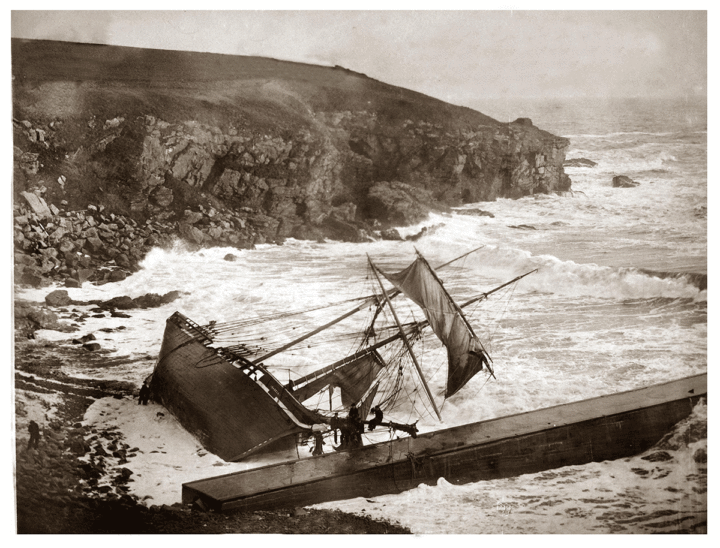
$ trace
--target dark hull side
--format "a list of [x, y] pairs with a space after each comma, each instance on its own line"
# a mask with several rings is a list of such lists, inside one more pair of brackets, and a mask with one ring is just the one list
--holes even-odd
[[257, 381], [264, 372], [234, 366], [220, 353], [206, 346], [210, 341], [202, 329], [177, 312], [168, 319], [159, 357], [150, 382], [152, 398], [170, 411], [188, 431], [196, 437], [205, 448], [227, 461], [234, 461], [262, 451], [276, 450], [285, 445], [294, 446], [297, 433], [310, 430], [312, 418], [305, 409], [289, 396], [277, 393], [278, 382], [265, 375], [262, 382]]
[[651, 387], [453, 428], [367, 447], [359, 450], [310, 458], [183, 484], [183, 503], [190, 504], [199, 498], [206, 505], [217, 510], [243, 509], [252, 510], [303, 506], [336, 500], [398, 493], [442, 477], [455, 484], [508, 477], [560, 467], [615, 459], [635, 455], [650, 448], [677, 423], [688, 416], [695, 405], [707, 393], [706, 374]]

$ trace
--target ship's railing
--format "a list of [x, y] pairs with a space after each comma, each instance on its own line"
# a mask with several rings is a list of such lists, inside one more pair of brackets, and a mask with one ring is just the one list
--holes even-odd
[[211, 332], [198, 324], [192, 320], [181, 313], [176, 311], [171, 317], [176, 319], [185, 324], [200, 335], [204, 339], [203, 344], [207, 342], [212, 342], [213, 338]]

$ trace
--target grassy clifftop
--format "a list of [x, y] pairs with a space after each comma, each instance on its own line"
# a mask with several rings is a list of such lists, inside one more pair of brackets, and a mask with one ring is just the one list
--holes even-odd
[[[112, 110], [127, 110], [128, 114], [150, 114], [171, 122], [193, 119], [212, 125], [229, 124], [238, 118], [272, 128], [281, 125], [293, 131], [295, 124], [310, 124], [313, 112], [358, 111], [375, 111], [383, 122], [419, 118], [433, 123], [441, 122], [451, 129], [470, 129], [479, 125], [498, 125], [497, 121], [471, 109], [455, 106], [416, 92], [386, 84], [346, 69], [275, 60], [268, 58], [46, 41], [12, 40], [12, 66], [17, 114], [52, 114], [51, 109], [59, 116], [79, 116], [105, 108]], [[32, 97], [43, 89], [55, 92], [44, 97]]]

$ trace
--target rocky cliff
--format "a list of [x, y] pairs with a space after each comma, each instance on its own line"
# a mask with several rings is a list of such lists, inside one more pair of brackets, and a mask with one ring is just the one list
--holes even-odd
[[568, 190], [571, 182], [562, 169], [568, 141], [536, 128], [528, 118], [505, 124], [474, 111], [389, 85], [348, 70], [259, 58], [41, 41], [12, 40], [14, 156], [14, 188], [17, 205], [29, 205], [22, 193], [31, 193], [60, 212], [84, 212], [90, 203], [141, 227], [160, 225], [199, 245], [231, 244], [239, 247], [282, 240], [286, 237], [358, 241], [369, 237], [373, 230], [417, 222], [431, 210], [465, 203]]

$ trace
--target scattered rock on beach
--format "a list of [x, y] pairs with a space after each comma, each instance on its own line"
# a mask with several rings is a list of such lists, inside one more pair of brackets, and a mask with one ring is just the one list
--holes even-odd
[[72, 300], [69, 296], [67, 290], [55, 290], [50, 293], [45, 297], [45, 301], [48, 306], [67, 306], [72, 304]]
[[83, 344], [96, 340], [96, 337], [91, 333], [89, 334], [79, 338], [73, 339], [72, 342], [74, 344]]

